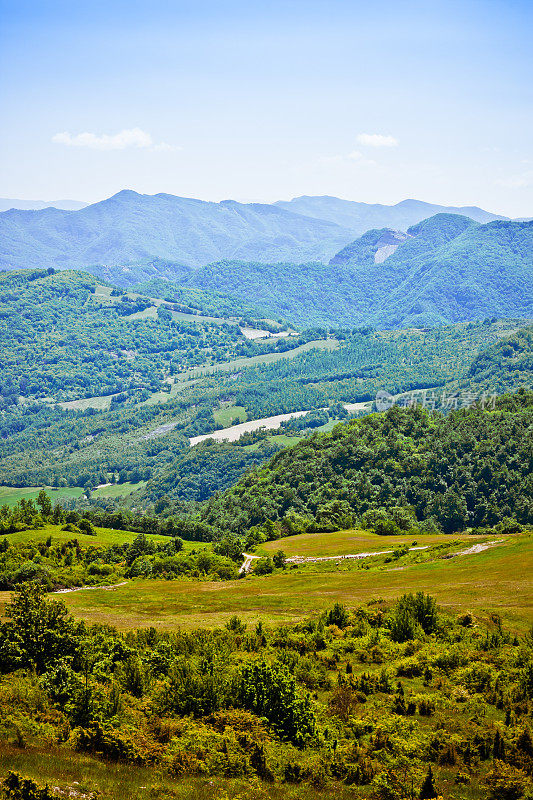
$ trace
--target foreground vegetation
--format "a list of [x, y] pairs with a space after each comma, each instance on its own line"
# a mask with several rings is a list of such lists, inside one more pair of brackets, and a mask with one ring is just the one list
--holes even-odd
[[[134, 798], [142, 785], [152, 798], [202, 797], [201, 780], [215, 780], [219, 798], [313, 797], [316, 792], [378, 800], [426, 798], [517, 800], [531, 795], [533, 769], [532, 711], [533, 637], [510, 634], [496, 614], [487, 625], [466, 609], [454, 616], [439, 611], [433, 599], [425, 593], [405, 594], [396, 602], [375, 601], [349, 610], [339, 603], [292, 626], [248, 625], [236, 616], [226, 618], [226, 625], [210, 630], [162, 632], [153, 627], [119, 633], [111, 627], [75, 622], [61, 602], [47, 602], [39, 585], [27, 584], [6, 608], [6, 620], [0, 627], [0, 764], [5, 768], [23, 768], [58, 787], [49, 797], [62, 797], [75, 775], [87, 798], [107, 789], [107, 796], [122, 797], [113, 787], [125, 776]], [[17, 794], [22, 782], [11, 774], [4, 785], [6, 798], [40, 796]], [[113, 765], [105, 777], [97, 760]], [[71, 757], [70, 778], [64, 764]], [[44, 754], [54, 753], [54, 763]]]

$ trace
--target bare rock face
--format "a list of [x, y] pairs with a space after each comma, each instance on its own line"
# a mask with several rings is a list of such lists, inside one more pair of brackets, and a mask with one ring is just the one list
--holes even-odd
[[376, 250], [374, 256], [374, 261], [377, 265], [383, 263], [389, 256], [393, 254], [401, 243], [402, 243], [413, 236], [399, 231], [395, 231], [388, 229], [383, 232], [383, 234], [376, 243]]

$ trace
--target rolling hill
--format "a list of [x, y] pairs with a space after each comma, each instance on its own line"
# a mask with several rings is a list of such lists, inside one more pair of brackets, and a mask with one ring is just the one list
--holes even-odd
[[290, 263], [267, 264], [226, 261], [205, 266], [180, 282], [184, 285], [235, 296], [259, 306], [272, 315], [283, 317], [300, 324], [339, 325], [371, 325], [390, 328], [405, 326], [422, 327], [489, 317], [533, 317], [533, 224], [529, 222], [496, 221], [482, 225], [460, 215], [439, 214], [408, 229], [407, 235], [387, 229], [370, 231], [343, 249], [326, 265], [319, 263], [294, 264]]
[[[160, 258], [193, 268], [224, 258], [265, 261], [282, 261], [326, 260], [353, 238], [353, 233], [329, 221], [313, 219], [270, 205], [237, 203], [231, 200], [215, 203], [163, 194], [151, 196], [124, 190], [108, 199], [76, 211], [67, 211], [51, 208], [36, 211], [10, 210], [0, 214], [0, 267], [11, 269], [39, 267], [70, 268], [89, 268], [93, 265], [123, 265]], [[143, 280], [144, 276], [133, 276], [131, 283]]]
[[330, 531], [351, 527], [355, 518], [377, 508], [375, 517], [365, 518], [371, 527], [378, 524], [392, 532], [409, 526], [409, 514], [415, 514], [419, 520], [433, 519], [447, 534], [473, 526], [493, 525], [511, 513], [523, 523], [533, 523], [533, 507], [531, 503], [531, 451], [528, 434], [533, 423], [533, 393], [522, 390], [514, 395], [505, 395], [497, 400], [495, 410], [488, 413], [474, 407], [460, 410], [445, 416], [428, 414], [419, 408], [405, 410], [395, 407], [383, 414], [374, 414], [336, 426], [330, 433], [320, 433], [278, 453], [264, 466], [243, 476], [236, 485], [208, 503], [201, 512], [205, 521], [241, 535], [252, 526], [279, 523], [286, 530], [298, 528]]

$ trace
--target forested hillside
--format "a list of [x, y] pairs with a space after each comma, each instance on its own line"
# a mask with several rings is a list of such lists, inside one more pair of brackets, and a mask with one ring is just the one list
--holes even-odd
[[[407, 236], [384, 230], [371, 231], [339, 252], [327, 266], [319, 263], [296, 264], [292, 263], [266, 264], [225, 261], [209, 265], [180, 280], [183, 286], [225, 294], [257, 305], [273, 316], [281, 316], [297, 323], [336, 325], [371, 324], [379, 328], [409, 326], [422, 327], [494, 316], [533, 316], [533, 223], [496, 221], [482, 226], [463, 216], [439, 214], [410, 228]], [[393, 253], [386, 255], [391, 245]]]
[[331, 433], [317, 434], [303, 442], [278, 454], [265, 466], [243, 477], [236, 486], [208, 503], [203, 513], [204, 520], [221, 528], [242, 534], [253, 526], [275, 521], [302, 529], [333, 530], [351, 526], [355, 519], [365, 514], [369, 525], [382, 525], [390, 532], [411, 514], [421, 521], [433, 522], [447, 532], [493, 524], [511, 515], [525, 523], [533, 523], [533, 466], [531, 448], [531, 434], [533, 423], [533, 393], [521, 390], [517, 395], [500, 398], [494, 410], [468, 408], [443, 416], [417, 408], [405, 410], [395, 407], [385, 414], [375, 414], [337, 426]]
[[[124, 391], [115, 397], [81, 399], [60, 407], [44, 397], [40, 403], [16, 401], [16, 394], [6, 393], [0, 419], [0, 467], [5, 483], [16, 486], [57, 485], [95, 486], [120, 473], [160, 476], [164, 483], [181, 469], [177, 463], [188, 446], [188, 437], [207, 434], [228, 423], [240, 407], [249, 421], [277, 414], [333, 407], [339, 403], [372, 401], [380, 388], [395, 394], [417, 389], [440, 387], [439, 397], [450, 383], [466, 378], [475, 354], [517, 328], [520, 322], [488, 320], [484, 323], [452, 326], [424, 331], [399, 331], [385, 332], [339, 330], [334, 337], [324, 339], [325, 331], [310, 331], [301, 337], [279, 338], [257, 344], [241, 338], [241, 347], [252, 353], [249, 357], [200, 368], [171, 376], [165, 390], [150, 394], [146, 401], [135, 390]], [[217, 489], [226, 485], [215, 449], [214, 467], [203, 484]], [[209, 347], [196, 353], [207, 364], [212, 363], [213, 350]], [[525, 373], [522, 386], [531, 386], [531, 377]], [[220, 412], [228, 415], [226, 424], [219, 421]], [[270, 352], [260, 356], [252, 354], [269, 348]], [[501, 384], [505, 389], [505, 371], [501, 372]], [[182, 496], [192, 496], [186, 488]], [[157, 499], [156, 489], [149, 497]]]
[[464, 380], [459, 383], [463, 386], [468, 386], [475, 391], [487, 391], [498, 392], [515, 390], [522, 386], [533, 386], [533, 325], [519, 330], [509, 336], [507, 336], [481, 352], [474, 359]]
[[[87, 273], [66, 271], [55, 272], [50, 270], [0, 272], [0, 341], [1, 353], [0, 403], [15, 402], [19, 396], [27, 398], [48, 398], [52, 401], [67, 401], [87, 397], [125, 393], [136, 400], [146, 400], [150, 393], [160, 389], [170, 376], [199, 365], [214, 364], [241, 356], [250, 356], [266, 352], [283, 344], [274, 342], [254, 343], [243, 336], [235, 319], [228, 321], [196, 316], [198, 308], [190, 309], [194, 316], [180, 315], [183, 304], [162, 304], [136, 294], [129, 295], [105, 285]], [[209, 298], [200, 293], [195, 306], [210, 304]], [[214, 299], [210, 303], [224, 305], [222, 301]], [[298, 344], [296, 338], [287, 345]]]

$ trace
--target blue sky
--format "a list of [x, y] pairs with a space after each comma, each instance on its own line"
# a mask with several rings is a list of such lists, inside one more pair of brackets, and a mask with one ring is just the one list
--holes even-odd
[[214, 2], [108, 1], [0, 0], [0, 101], [2, 106], [0, 196], [29, 199], [72, 198], [94, 202], [126, 187], [149, 194], [165, 192], [211, 200], [232, 199], [270, 201], [305, 194], [331, 194], [359, 201], [393, 203], [409, 197], [449, 204], [474, 204], [512, 216], [533, 216], [533, 120], [531, 50], [533, 3], [519, 1], [381, 2], [292, 0], [218, 0]]

